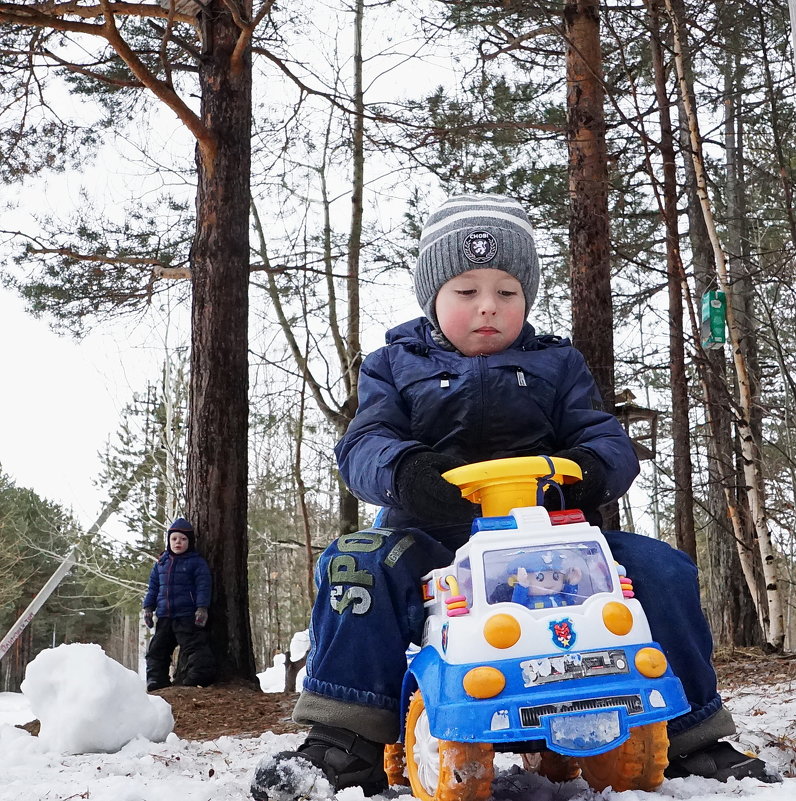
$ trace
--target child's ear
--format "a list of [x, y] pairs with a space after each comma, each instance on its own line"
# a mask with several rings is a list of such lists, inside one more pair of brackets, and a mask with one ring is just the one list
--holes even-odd
[[578, 584], [582, 577], [582, 572], [580, 568], [576, 567], [572, 567], [568, 572], [567, 577], [567, 583], [574, 584]]

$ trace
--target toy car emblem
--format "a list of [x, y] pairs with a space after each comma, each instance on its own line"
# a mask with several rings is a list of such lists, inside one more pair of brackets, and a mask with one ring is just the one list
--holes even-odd
[[549, 621], [549, 627], [553, 635], [553, 643], [559, 647], [566, 649], [570, 648], [574, 645], [577, 636], [575, 631], [569, 618], [558, 620]]

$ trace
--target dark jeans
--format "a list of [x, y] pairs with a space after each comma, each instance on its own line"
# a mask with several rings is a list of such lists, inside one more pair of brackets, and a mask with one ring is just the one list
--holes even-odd
[[215, 660], [209, 645], [209, 636], [206, 630], [195, 625], [193, 617], [187, 618], [168, 618], [162, 617], [157, 620], [155, 633], [150, 642], [146, 656], [147, 685], [169, 686], [169, 668], [174, 649], [179, 645], [181, 656], [181, 664], [185, 663], [185, 675], [182, 683], [191, 686], [205, 686], [215, 681], [216, 671]]
[[[452, 551], [465, 540], [469, 533], [460, 526], [434, 530], [434, 537], [416, 528], [372, 529], [337, 539], [323, 552], [316, 567], [316, 580], [319, 588], [310, 623], [311, 644], [304, 690], [336, 701], [366, 705], [398, 714], [408, 643], [420, 641], [423, 625], [423, 604], [420, 589], [420, 576], [434, 568], [452, 563]], [[648, 618], [653, 638], [661, 645], [675, 674], [681, 679], [692, 711], [670, 722], [669, 731], [673, 735], [699, 724], [722, 707], [711, 662], [712, 637], [700, 604], [697, 570], [689, 556], [658, 540], [626, 532], [606, 531], [605, 536], [616, 560], [624, 566]], [[385, 521], [394, 525], [399, 519], [390, 514]]]

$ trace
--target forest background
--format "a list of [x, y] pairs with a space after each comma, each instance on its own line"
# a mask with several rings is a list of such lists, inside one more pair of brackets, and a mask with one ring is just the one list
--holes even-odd
[[[170, 518], [185, 513], [194, 521], [217, 583], [211, 633], [225, 679], [253, 679], [307, 622], [313, 595], [312, 562], [332, 538], [373, 518], [339, 483], [331, 449], [356, 409], [356, 379], [363, 354], [380, 345], [385, 327], [416, 314], [409, 279], [423, 217], [448, 193], [495, 190], [522, 200], [536, 228], [543, 282], [531, 319], [539, 332], [568, 333], [583, 351], [606, 400], [634, 437], [644, 468], [631, 495], [606, 513], [618, 525], [669, 541], [692, 554], [701, 568], [704, 602], [718, 645], [790, 650], [794, 637], [795, 362], [794, 63], [787, 1], [685, 2], [681, 0], [504, 2], [316, 2], [51, 0], [0, 4], [0, 167], [3, 182], [2, 281], [66, 337], [109, 326], [149, 325], [162, 356], [157, 374], [129, 398], [97, 479], [108, 500], [94, 525], [81, 528], [67, 509], [0, 475], [0, 630], [6, 631], [71, 547], [78, 546], [78, 564], [0, 665], [0, 690], [17, 690], [27, 662], [43, 647], [70, 641], [100, 642], [110, 655], [135, 669], [141, 652], [140, 597]], [[701, 298], [717, 289], [727, 299], [728, 343], [702, 342]], [[62, 176], [82, 185], [77, 197], [64, 197], [61, 214], [37, 215], [29, 199]], [[129, 533], [121, 542], [102, 533], [113, 518]]]

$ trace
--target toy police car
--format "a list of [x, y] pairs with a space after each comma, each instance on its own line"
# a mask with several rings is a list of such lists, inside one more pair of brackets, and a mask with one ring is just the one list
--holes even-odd
[[410, 662], [404, 683], [403, 700], [407, 713], [403, 738], [406, 766], [413, 794], [425, 801], [476, 801], [490, 796], [493, 751], [542, 752], [542, 772], [557, 781], [582, 773], [593, 789], [653, 789], [662, 783], [668, 745], [666, 721], [688, 711], [689, 705], [659, 646], [652, 640], [646, 617], [632, 590], [632, 580], [614, 560], [604, 536], [577, 511], [549, 512], [534, 503], [540, 481], [570, 482], [580, 477], [580, 468], [568, 459], [525, 457], [470, 465], [451, 471], [444, 476], [461, 487], [463, 495], [481, 504], [485, 516], [475, 521], [470, 541], [458, 550], [452, 564], [424, 576], [423, 587], [427, 617], [421, 649]]

